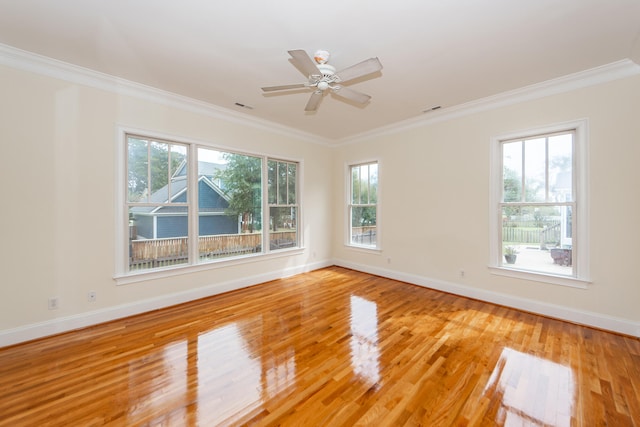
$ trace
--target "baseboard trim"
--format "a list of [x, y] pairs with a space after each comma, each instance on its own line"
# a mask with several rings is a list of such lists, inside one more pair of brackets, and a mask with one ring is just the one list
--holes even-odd
[[583, 325], [640, 338], [640, 322], [634, 322], [629, 320], [532, 300], [480, 289], [456, 283], [433, 279], [418, 275], [335, 259], [331, 261], [322, 261], [213, 284], [182, 292], [169, 294], [144, 300], [18, 327], [0, 331], [0, 348], [75, 330], [143, 313], [231, 291], [236, 290], [334, 265], [409, 283], [428, 288], [480, 300]]
[[504, 306], [569, 322], [617, 333], [640, 338], [640, 322], [636, 322], [626, 319], [606, 315], [528, 299], [481, 289], [459, 284], [393, 270], [375, 267], [337, 259], [332, 264], [339, 266], [428, 288]]
[[169, 294], [134, 302], [45, 321], [0, 331], [0, 348], [49, 336], [67, 332], [147, 312], [227, 292], [252, 286], [269, 281], [288, 277], [333, 265], [332, 261], [321, 261], [236, 279], [219, 283], [215, 283], [202, 287], [182, 292]]

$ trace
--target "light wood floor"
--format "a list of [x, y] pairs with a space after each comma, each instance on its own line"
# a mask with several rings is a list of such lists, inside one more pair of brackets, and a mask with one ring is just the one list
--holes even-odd
[[255, 287], [0, 350], [0, 425], [5, 426], [160, 426], [200, 425], [367, 426], [494, 426], [640, 426], [640, 340], [599, 331], [336, 267], [332, 267]]

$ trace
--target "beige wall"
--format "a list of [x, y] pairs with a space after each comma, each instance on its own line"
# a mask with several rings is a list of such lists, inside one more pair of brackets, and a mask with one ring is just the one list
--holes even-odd
[[[331, 228], [330, 200], [331, 192], [326, 171], [330, 169], [331, 150], [326, 146], [278, 133], [164, 105], [5, 67], [0, 67], [0, 104], [2, 155], [0, 178], [2, 185], [2, 211], [0, 219], [1, 252], [0, 321], [0, 345], [19, 339], [80, 325], [93, 319], [98, 321], [195, 296], [203, 296], [265, 279], [294, 273], [311, 267], [331, 263], [330, 238], [325, 231]], [[256, 262], [213, 268], [205, 271], [117, 286], [113, 278], [115, 269], [115, 219], [116, 145], [118, 141], [118, 126], [132, 127], [251, 152], [301, 160], [303, 165], [304, 208], [304, 241], [306, 249], [299, 254], [283, 257], [263, 257]], [[60, 297], [59, 310], [48, 310], [47, 301], [50, 296]], [[89, 290], [97, 291], [97, 302], [86, 301]], [[2, 341], [2, 332], [11, 336]]]
[[[334, 256], [339, 263], [427, 285], [435, 284], [440, 288], [472, 296], [477, 295], [535, 311], [542, 305], [549, 314], [568, 317], [580, 322], [582, 317], [599, 317], [605, 327], [609, 318], [626, 324], [626, 332], [640, 335], [640, 281], [636, 269], [640, 253], [640, 229], [638, 223], [640, 208], [637, 185], [640, 181], [640, 77], [632, 77], [578, 90], [479, 113], [346, 145], [337, 150], [334, 159], [337, 193], [333, 202], [338, 206], [344, 205], [344, 172], [346, 163], [372, 158], [380, 159], [382, 251], [369, 253], [344, 247], [344, 209], [336, 209], [334, 221], [338, 226], [333, 237]], [[588, 119], [590, 188], [588, 196], [590, 221], [589, 229], [592, 283], [587, 290], [497, 276], [489, 272], [489, 183], [490, 139], [499, 135], [583, 118]], [[465, 277], [460, 277], [460, 269], [465, 270]]]
[[[637, 222], [640, 203], [635, 183], [640, 182], [640, 77], [633, 77], [370, 138], [360, 142], [333, 148], [280, 132], [140, 99], [7, 67], [0, 67], [0, 118], [2, 209], [0, 215], [0, 278], [0, 346], [94, 322], [255, 283], [262, 280], [335, 263], [446, 290], [640, 335], [640, 282], [634, 268], [640, 253], [640, 233]], [[296, 255], [272, 258], [266, 257], [240, 265], [223, 265], [203, 271], [118, 286], [114, 280], [117, 126], [137, 128], [242, 150], [302, 160], [304, 169], [304, 250]], [[489, 143], [492, 136], [583, 118], [588, 119], [590, 152], [590, 243], [592, 284], [585, 290], [491, 275], [487, 267], [489, 260]], [[344, 247], [344, 169], [347, 162], [375, 159], [380, 161], [382, 212], [382, 252], [369, 253]], [[59, 296], [60, 309], [47, 310], [47, 298]], [[95, 289], [99, 300], [89, 304], [86, 293]]]

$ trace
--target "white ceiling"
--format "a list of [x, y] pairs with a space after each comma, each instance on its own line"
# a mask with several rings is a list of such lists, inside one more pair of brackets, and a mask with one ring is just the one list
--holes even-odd
[[[436, 105], [447, 108], [628, 58], [640, 62], [640, 0], [401, 0], [393, 1], [361, 0], [324, 0], [316, 3], [297, 0], [19, 0], [0, 0], [0, 43], [241, 112], [336, 142], [380, 127], [417, 117]], [[377, 55], [384, 67], [381, 73], [354, 81], [349, 87], [373, 96], [364, 108], [327, 94], [316, 113], [303, 112], [311, 90], [264, 95], [260, 87], [305, 82], [305, 78], [289, 61], [288, 50], [303, 49], [311, 54], [320, 48], [331, 52], [331, 62], [338, 70]], [[246, 104], [254, 109], [239, 108], [235, 103]]]

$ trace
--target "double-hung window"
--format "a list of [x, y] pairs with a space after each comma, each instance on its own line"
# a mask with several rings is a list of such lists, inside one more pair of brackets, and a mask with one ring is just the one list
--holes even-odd
[[585, 207], [586, 189], [586, 123], [581, 121], [519, 135], [497, 138], [493, 141], [492, 190], [492, 265], [502, 270], [538, 276], [539, 280], [561, 283], [563, 278], [572, 284], [571, 279], [586, 279], [588, 263], [587, 258], [586, 211]]
[[189, 213], [187, 172], [189, 159], [187, 145], [133, 135], [128, 135], [126, 139], [127, 153], [127, 185], [126, 208], [129, 226], [128, 231], [129, 270], [139, 270], [168, 265], [184, 264], [189, 262], [187, 235]]
[[278, 160], [270, 159], [267, 161], [268, 173], [268, 196], [269, 218], [269, 233], [270, 249], [275, 250], [298, 246], [297, 226], [299, 213], [298, 196], [298, 181], [297, 176], [298, 167], [297, 163]]
[[369, 248], [379, 248], [378, 207], [378, 162], [374, 162], [352, 165], [349, 166], [349, 189], [348, 212], [349, 233], [348, 240], [348, 245]]
[[124, 144], [120, 190], [124, 204], [119, 219], [119, 236], [116, 273], [118, 277], [184, 266], [212, 263], [227, 259], [244, 258], [300, 246], [299, 227], [300, 208], [299, 201], [299, 162], [273, 159], [264, 156], [232, 152], [190, 142], [181, 142], [123, 132]]

